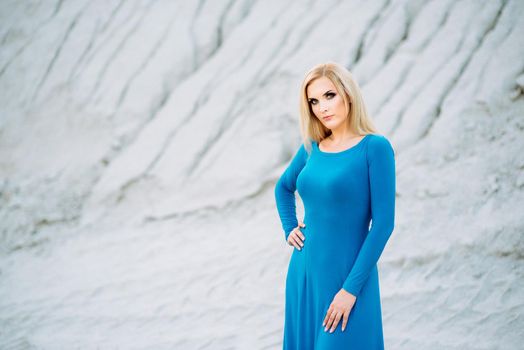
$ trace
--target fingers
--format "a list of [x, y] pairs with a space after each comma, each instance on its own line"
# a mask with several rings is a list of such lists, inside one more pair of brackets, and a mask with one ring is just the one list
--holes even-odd
[[296, 237], [292, 232], [289, 236], [288, 240], [288, 244], [294, 246], [296, 249], [301, 250], [301, 247], [299, 243], [298, 244], [298, 239]]
[[330, 328], [330, 333], [333, 333], [337, 326], [342, 316], [342, 312], [337, 312], [332, 325], [331, 330]]
[[302, 232], [297, 228], [301, 225], [299, 225], [290, 232], [288, 239], [288, 244], [293, 246], [299, 250], [301, 250], [302, 249], [300, 248], [304, 246], [303, 240], [304, 242], [305, 238]]
[[329, 330], [331, 334], [333, 332], [332, 327], [336, 318], [337, 314], [337, 312], [333, 311], [331, 314], [329, 319], [324, 330], [327, 331]]
[[305, 224], [302, 222], [300, 222], [298, 226], [295, 228], [294, 232], [296, 232], [296, 235], [303, 241], [305, 240], [305, 236], [304, 235], [300, 230], [299, 228], [301, 227], [305, 227]]
[[342, 329], [342, 331], [344, 331], [346, 327], [348, 321], [349, 315], [348, 311], [347, 313], [346, 311], [343, 316]]
[[323, 324], [321, 325], [325, 326], [325, 332], [328, 328], [327, 323], [330, 318], [331, 314], [333, 310], [332, 307], [330, 307], [327, 312], [324, 321], [323, 319]]
[[293, 246], [299, 250], [301, 250], [301, 248], [303, 245], [302, 241], [299, 239], [296, 233], [296, 231], [292, 231], [289, 236], [288, 239], [288, 243]]
[[323, 322], [322, 326], [325, 326], [324, 331], [328, 331], [328, 328], [330, 333], [333, 333], [342, 319], [341, 328], [342, 331], [345, 331], [349, 318], [350, 313], [356, 301], [356, 297], [350, 293], [341, 289], [335, 296], [332, 303], [330, 305]]
[[325, 326], [324, 331], [328, 331], [332, 334], [338, 325], [342, 317], [343, 317], [342, 327], [342, 331], [344, 331], [348, 321], [349, 313], [347, 312], [337, 311], [332, 307], [330, 307], [326, 315], [322, 325]]
[[298, 231], [297, 229], [296, 234], [301, 240], [302, 241], [306, 240], [305, 239], [305, 236], [303, 234], [299, 229]]

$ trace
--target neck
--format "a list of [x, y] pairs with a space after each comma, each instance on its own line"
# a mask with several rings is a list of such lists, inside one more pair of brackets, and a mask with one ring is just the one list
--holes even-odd
[[346, 128], [345, 127], [343, 128], [335, 129], [331, 130], [331, 135], [328, 137], [335, 143], [341, 143], [354, 138], [360, 136], [360, 135], [352, 131], [350, 131]]

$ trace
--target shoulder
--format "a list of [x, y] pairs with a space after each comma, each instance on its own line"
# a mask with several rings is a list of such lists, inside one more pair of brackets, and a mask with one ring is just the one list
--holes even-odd
[[384, 135], [378, 134], [369, 134], [368, 148], [377, 149], [389, 149], [393, 150], [393, 147], [391, 143], [388, 138], [387, 139]]
[[310, 155], [312, 151], [313, 145], [315, 142], [316, 141], [311, 138], [308, 138], [307, 141], [303, 141], [300, 146], [299, 149], [299, 153], [300, 153], [307, 159]]
[[309, 155], [308, 148], [307, 150], [307, 146], [304, 142], [302, 143], [301, 143], [299, 147], [296, 149], [294, 159], [299, 160], [303, 162], [306, 161]]
[[385, 156], [394, 156], [395, 152], [393, 147], [391, 143], [388, 138], [383, 135], [379, 134], [370, 134], [368, 142], [368, 157], [371, 159], [376, 157]]

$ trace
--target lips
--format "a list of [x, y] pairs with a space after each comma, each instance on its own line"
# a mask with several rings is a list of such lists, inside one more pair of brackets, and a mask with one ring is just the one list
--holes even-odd
[[329, 116], [322, 117], [323, 120], [328, 120], [333, 116], [331, 115]]

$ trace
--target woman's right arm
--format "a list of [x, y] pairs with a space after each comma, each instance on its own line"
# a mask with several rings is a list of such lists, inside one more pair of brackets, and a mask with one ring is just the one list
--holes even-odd
[[299, 174], [306, 163], [308, 155], [303, 143], [301, 145], [288, 166], [280, 177], [275, 186], [274, 192], [275, 196], [277, 210], [280, 218], [285, 235], [286, 242], [292, 230], [298, 226], [298, 221], [296, 217], [296, 204], [295, 199], [296, 181]]

